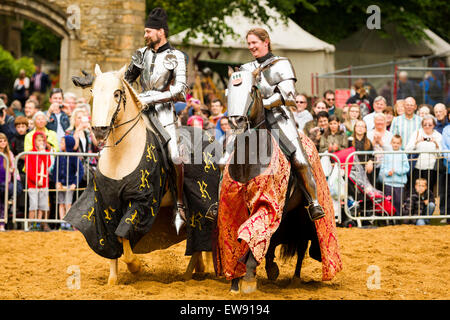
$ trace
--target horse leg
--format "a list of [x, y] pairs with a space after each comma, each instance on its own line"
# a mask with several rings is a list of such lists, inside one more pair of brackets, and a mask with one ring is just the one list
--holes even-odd
[[299, 242], [297, 250], [297, 261], [293, 279], [292, 278], [292, 283], [295, 284], [300, 284], [301, 280], [300, 276], [302, 264], [307, 248], [308, 244], [308, 240], [304, 239], [300, 239]]
[[201, 251], [198, 257], [197, 262], [197, 263], [195, 267], [195, 272], [198, 273], [204, 273], [205, 271], [205, 264], [203, 259], [203, 255]]
[[118, 259], [109, 259], [110, 267], [110, 272], [107, 285], [116, 285], [118, 276], [117, 277], [118, 271]]
[[212, 252], [208, 251], [205, 251], [204, 253], [205, 271], [207, 273], [214, 273], [214, 269], [213, 260]]
[[132, 273], [138, 273], [140, 270], [140, 262], [138, 258], [134, 255], [131, 248], [130, 243], [128, 239], [122, 239], [123, 251], [123, 260], [127, 265], [128, 270]]
[[246, 263], [246, 273], [242, 278], [240, 282], [241, 286], [240, 289], [242, 293], [248, 294], [256, 291], [257, 288], [256, 273], [257, 262], [252, 253], [250, 249]]
[[276, 262], [274, 262], [275, 256], [275, 251], [277, 244], [272, 241], [269, 247], [265, 257], [266, 262], [265, 264], [265, 268], [267, 276], [268, 279], [273, 281], [277, 279], [279, 275], [279, 269]]
[[183, 277], [186, 280], [188, 280], [192, 279], [192, 274], [194, 270], [194, 269], [197, 265], [199, 257], [199, 254], [201, 257], [201, 252], [194, 252], [191, 257], [188, 265]]

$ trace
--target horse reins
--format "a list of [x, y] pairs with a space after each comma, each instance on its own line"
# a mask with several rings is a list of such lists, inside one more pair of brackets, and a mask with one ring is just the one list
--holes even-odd
[[123, 107], [125, 112], [126, 102], [126, 97], [124, 94], [124, 88], [122, 85], [122, 90], [119, 89], [115, 91], [117, 92], [118, 91], [120, 95], [118, 103], [115, 111], [112, 117], [110, 124], [110, 130], [109, 130], [107, 135], [104, 140], [106, 141], [112, 131], [122, 126], [131, 122], [135, 121], [135, 123], [124, 133], [120, 139], [115, 142], [110, 146], [106, 145], [102, 148], [110, 147], [114, 147], [118, 145], [137, 124], [139, 121], [142, 114], [142, 111], [138, 112], [138, 114], [134, 118], [117, 125], [115, 125], [116, 119], [119, 112], [121, 103], [123, 102]]

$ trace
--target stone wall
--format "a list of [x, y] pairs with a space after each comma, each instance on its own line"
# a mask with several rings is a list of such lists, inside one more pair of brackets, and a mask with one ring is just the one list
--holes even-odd
[[30, 19], [47, 27], [62, 38], [61, 49], [60, 83], [63, 90], [81, 94], [81, 89], [74, 87], [71, 81], [71, 76], [80, 74], [81, 68], [92, 73], [96, 63], [100, 65], [102, 71], [119, 70], [123, 65], [128, 64], [132, 53], [138, 48], [143, 46], [143, 33], [145, 17], [145, 0], [130, 0], [126, 1], [116, 0], [0, 0], [0, 15], [8, 15], [13, 17]]

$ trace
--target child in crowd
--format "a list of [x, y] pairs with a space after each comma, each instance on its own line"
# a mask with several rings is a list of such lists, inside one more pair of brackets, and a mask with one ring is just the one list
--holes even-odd
[[[27, 176], [27, 183], [29, 198], [29, 219], [36, 219], [36, 211], [38, 211], [37, 219], [42, 219], [43, 215], [48, 220], [49, 206], [49, 196], [48, 192], [49, 182], [49, 177], [48, 170], [51, 165], [51, 160], [50, 155], [34, 154], [27, 154], [25, 160], [25, 165]], [[47, 146], [47, 141], [45, 133], [37, 130], [33, 135], [32, 140], [32, 144], [33, 146], [32, 151], [44, 152], [48, 152], [51, 150]], [[44, 231], [51, 231], [47, 223], [43, 223], [42, 226]], [[40, 230], [40, 225], [33, 223], [31, 230]]]
[[340, 128], [340, 122], [337, 116], [333, 115], [329, 117], [328, 122], [329, 123], [328, 128], [324, 133], [324, 135], [320, 137], [319, 152], [322, 153], [327, 152], [332, 153], [348, 147], [348, 140], [346, 134]]
[[[28, 119], [23, 116], [18, 116], [15, 120], [14, 124], [15, 124], [16, 133], [11, 142], [11, 150], [15, 157], [24, 151], [24, 145], [25, 137], [28, 131]], [[16, 207], [17, 211], [16, 215], [22, 218], [25, 211], [25, 193], [21, 192], [21, 193], [17, 195], [17, 200]], [[24, 182], [26, 178], [24, 170], [25, 162], [25, 156], [22, 156], [17, 163], [17, 173], [20, 177], [20, 181]]]
[[[404, 198], [404, 187], [407, 181], [407, 174], [410, 168], [406, 154], [402, 153], [390, 153], [384, 155], [383, 160], [381, 163], [379, 175], [380, 182], [384, 184], [384, 192], [386, 196], [391, 196], [393, 205], [396, 211], [395, 215], [400, 216], [401, 205]], [[399, 134], [393, 136], [391, 143], [392, 148], [394, 152], [400, 151], [402, 144], [402, 138]]]
[[[55, 165], [52, 174], [53, 179], [56, 183], [57, 195], [57, 199], [59, 206], [59, 216], [61, 220], [63, 219], [70, 208], [72, 203], [74, 191], [80, 183], [84, 173], [82, 160], [75, 156], [59, 156], [55, 161]], [[61, 152], [74, 152], [75, 140], [72, 135], [67, 135], [60, 140], [60, 148]], [[61, 222], [61, 230], [70, 230], [71, 228], [69, 224], [65, 222]]]
[[[403, 215], [432, 215], [435, 209], [434, 196], [431, 190], [428, 189], [427, 180], [423, 178], [418, 178], [415, 182], [415, 189], [412, 194], [412, 195], [407, 198], [403, 205]], [[429, 219], [417, 219], [416, 225], [422, 225], [429, 224]]]
[[[10, 185], [12, 186], [13, 181], [14, 165], [14, 157], [12, 153], [9, 148], [9, 145], [7, 137], [4, 133], [0, 133], [0, 152], [6, 157], [0, 157], [0, 210], [0, 231], [5, 231], [5, 226], [4, 219], [6, 214], [4, 204], [4, 198], [6, 189], [8, 189], [9, 195], [10, 196], [12, 195]], [[9, 162], [9, 168], [8, 173], [6, 169], [7, 167], [7, 162], [7, 158]], [[8, 176], [8, 185], [6, 182]]]

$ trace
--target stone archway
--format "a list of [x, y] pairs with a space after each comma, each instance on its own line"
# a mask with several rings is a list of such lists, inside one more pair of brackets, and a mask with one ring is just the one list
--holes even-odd
[[74, 87], [71, 81], [71, 76], [80, 74], [81, 68], [92, 72], [96, 63], [105, 71], [118, 69], [129, 62], [131, 56], [136, 49], [143, 46], [143, 28], [145, 17], [145, 0], [76, 0], [0, 0], [0, 15], [12, 16], [27, 19], [43, 25], [62, 38], [61, 47], [60, 80], [60, 86], [65, 91], [70, 91], [80, 95], [81, 89]]

